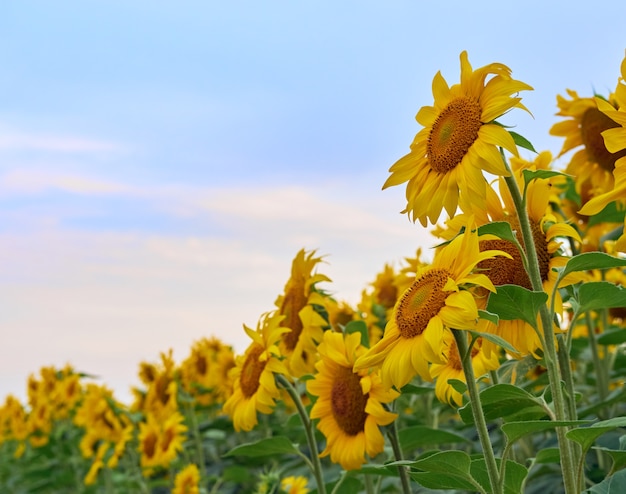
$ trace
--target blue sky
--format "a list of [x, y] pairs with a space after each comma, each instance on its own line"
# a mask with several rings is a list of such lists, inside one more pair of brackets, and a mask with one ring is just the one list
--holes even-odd
[[328, 256], [322, 270], [334, 280], [329, 289], [352, 303], [386, 262], [395, 263], [432, 243], [427, 232], [398, 213], [404, 207], [403, 188], [380, 191], [390, 165], [405, 153], [418, 127], [413, 117], [421, 106], [432, 104], [431, 79], [439, 69], [450, 83], [458, 81], [460, 52], [465, 48], [474, 67], [497, 61], [511, 66], [514, 76], [536, 88], [522, 97], [535, 118], [516, 111], [503, 118], [540, 148], [557, 152], [562, 142], [547, 135], [556, 113], [556, 96], [571, 87], [583, 95], [606, 93], [615, 86], [626, 43], [621, 30], [609, 27], [626, 13], [622, 2], [595, 2], [592, 10], [571, 2], [326, 2], [107, 1], [95, 2], [3, 2], [0, 12], [0, 206], [0, 397], [10, 392], [23, 397], [27, 375], [45, 365], [72, 365], [98, 376], [126, 399], [140, 360], [154, 360], [170, 347], [179, 361], [196, 338], [216, 334], [242, 352], [248, 341], [240, 325], [255, 325], [260, 313], [269, 310], [288, 277], [291, 259], [302, 246]]

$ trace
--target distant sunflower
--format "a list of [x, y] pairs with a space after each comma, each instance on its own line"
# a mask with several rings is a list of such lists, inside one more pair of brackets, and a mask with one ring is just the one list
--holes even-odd
[[357, 358], [365, 352], [366, 348], [360, 345], [361, 334], [357, 332], [345, 336], [341, 333], [327, 331], [319, 347], [320, 359], [316, 364], [316, 373], [314, 379], [307, 381], [307, 391], [318, 398], [311, 411], [311, 419], [320, 419], [317, 428], [326, 436], [327, 446], [320, 456], [330, 455], [333, 462], [338, 463], [346, 470], [357, 469], [365, 462], [365, 453], [372, 458], [383, 451], [384, 439], [379, 427], [390, 424], [396, 418], [396, 414], [386, 411], [382, 404], [391, 402], [398, 396], [397, 392], [383, 388], [381, 381], [377, 373], [371, 373], [367, 370], [354, 371], [353, 366]]
[[182, 449], [186, 436], [187, 427], [183, 424], [184, 420], [183, 416], [179, 412], [175, 412], [164, 420], [160, 417], [148, 413], [145, 421], [139, 424], [139, 444], [138, 449], [141, 456], [140, 464], [144, 469], [144, 474], [148, 475], [153, 467], [168, 467]]
[[236, 365], [231, 371], [231, 376], [233, 380], [233, 393], [223, 405], [224, 412], [231, 416], [235, 430], [241, 430], [250, 431], [257, 423], [257, 411], [267, 414], [271, 413], [276, 401], [281, 396], [275, 382], [274, 372], [287, 375], [287, 370], [281, 358], [278, 346], [282, 334], [290, 330], [280, 326], [283, 316], [275, 312], [264, 315], [259, 322], [255, 332], [244, 325], [244, 329], [253, 341], [243, 355], [236, 358]]
[[[445, 356], [445, 363], [433, 363], [430, 369], [431, 377], [436, 378], [435, 393], [439, 401], [459, 406], [463, 405], [463, 400], [462, 395], [447, 381], [454, 379], [467, 382], [462, 366], [461, 359], [454, 337], [449, 330], [444, 333], [444, 341], [446, 345]], [[492, 352], [488, 356], [482, 349], [482, 339], [478, 339], [473, 345], [471, 351], [471, 355], [472, 365], [475, 377], [478, 378], [490, 371], [497, 369], [500, 364], [498, 356], [496, 352]]]
[[307, 488], [308, 480], [306, 477], [298, 476], [290, 476], [282, 479], [281, 482], [281, 491], [285, 494], [309, 494], [309, 489]]
[[406, 191], [407, 205], [404, 212], [426, 227], [427, 219], [433, 224], [437, 222], [443, 207], [452, 218], [459, 204], [459, 197], [465, 196], [479, 207], [483, 206], [488, 185], [482, 174], [483, 170], [498, 176], [508, 175], [498, 148], [502, 147], [517, 156], [517, 149], [512, 136], [501, 126], [495, 123], [496, 119], [515, 107], [525, 109], [519, 97], [513, 95], [522, 90], [532, 89], [529, 85], [511, 78], [511, 70], [503, 64], [495, 63], [473, 70], [469, 62], [467, 52], [463, 51], [460, 56], [461, 66], [460, 84], [449, 86], [439, 71], [434, 78], [432, 86], [435, 105], [422, 107], [415, 118], [424, 128], [415, 136], [409, 153], [396, 162], [390, 169], [391, 174], [382, 188], [408, 182]]
[[172, 494], [199, 494], [200, 472], [195, 464], [190, 464], [177, 474], [174, 481], [175, 485]]
[[317, 312], [315, 306], [325, 306], [325, 296], [314, 289], [317, 283], [330, 280], [327, 276], [313, 271], [321, 261], [322, 257], [315, 257], [315, 251], [307, 252], [303, 249], [297, 253], [292, 263], [291, 275], [285, 286], [284, 293], [279, 296], [275, 303], [279, 313], [285, 317], [279, 325], [287, 330], [282, 335], [280, 346], [281, 353], [286, 357], [290, 376], [299, 377], [313, 371], [317, 351], [316, 346], [322, 339], [324, 329], [328, 324], [324, 317]]
[[471, 218], [465, 231], [435, 253], [432, 264], [417, 271], [415, 280], [399, 299], [387, 324], [383, 338], [366, 353], [357, 360], [355, 369], [362, 369], [380, 365], [383, 384], [387, 387], [393, 385], [398, 389], [408, 383], [418, 374], [425, 380], [431, 380], [428, 363], [445, 363], [445, 348], [443, 339], [445, 328], [466, 329], [475, 328], [478, 317], [478, 309], [473, 294], [465, 288], [478, 286], [494, 292], [493, 284], [485, 275], [472, 272], [481, 261], [503, 253], [492, 250], [479, 252], [478, 236]]

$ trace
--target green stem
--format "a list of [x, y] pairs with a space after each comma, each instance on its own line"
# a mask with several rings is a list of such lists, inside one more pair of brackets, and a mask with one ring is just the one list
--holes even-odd
[[596, 385], [600, 402], [602, 402], [608, 397], [608, 377], [604, 360], [601, 358], [595, 331], [595, 325], [590, 313], [586, 311], [585, 316], [588, 332], [588, 337], [596, 378]]
[[478, 388], [474, 374], [467, 338], [467, 333], [462, 330], [457, 330], [453, 329], [452, 332], [454, 336], [461, 359], [462, 368], [466, 379], [474, 421], [481, 445], [493, 494], [502, 494], [502, 485], [496, 461], [483, 412]]
[[[569, 420], [569, 410], [565, 405], [565, 401], [561, 385], [561, 373], [559, 367], [553, 328], [553, 315], [545, 304], [540, 309], [540, 318], [543, 331], [544, 356], [552, 393], [556, 420]], [[519, 254], [527, 258], [528, 273], [533, 291], [542, 292], [543, 287], [535, 244], [528, 214], [515, 177], [504, 156], [502, 157], [510, 174], [505, 180], [516, 208], [525, 251]], [[563, 477], [566, 494], [572, 494], [580, 492], [576, 481], [574, 452], [570, 442], [566, 437], [567, 427], [557, 427], [556, 429], [560, 452]]]
[[[396, 421], [394, 420], [390, 425], [388, 431], [388, 435], [394, 454], [396, 461], [401, 461], [404, 459], [401, 447], [400, 446], [399, 438]], [[402, 492], [405, 494], [411, 494], [410, 479], [408, 473], [407, 467], [399, 465], [398, 470], [402, 486]]]
[[186, 405], [186, 410], [189, 417], [191, 423], [193, 436], [196, 448], [196, 460], [200, 469], [204, 470], [205, 466], [205, 461], [203, 445], [202, 440], [200, 434], [199, 427], [195, 410], [189, 401]]
[[315, 477], [317, 485], [317, 492], [320, 494], [326, 494], [326, 491], [323, 477], [323, 473], [320, 460], [312, 422], [302, 402], [299, 394], [292, 384], [282, 375], [276, 373], [276, 378], [278, 382], [288, 393], [296, 406], [306, 434], [308, 445], [311, 452], [311, 462], [313, 466], [313, 473]]

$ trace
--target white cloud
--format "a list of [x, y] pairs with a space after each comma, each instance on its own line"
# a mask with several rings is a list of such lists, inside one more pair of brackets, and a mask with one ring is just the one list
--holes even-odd
[[21, 151], [28, 150], [68, 153], [103, 152], [107, 152], [118, 151], [123, 149], [118, 143], [102, 140], [71, 136], [31, 133], [15, 131], [5, 128], [0, 134], [0, 150], [17, 150]]
[[[396, 212], [403, 204], [398, 201], [402, 191], [380, 193], [377, 186], [365, 182], [314, 187], [230, 188], [188, 187], [139, 187], [79, 177], [56, 177], [51, 174], [32, 177], [15, 173], [3, 176], [0, 187], [35, 192], [54, 186], [73, 193], [126, 195], [146, 200], [165, 216], [208, 218], [196, 235], [141, 232], [131, 233], [69, 230], [59, 221], [37, 222], [34, 228], [0, 234], [0, 299], [3, 305], [0, 316], [1, 333], [13, 335], [0, 345], [0, 377], [0, 397], [8, 392], [22, 393], [29, 373], [44, 365], [64, 365], [68, 360], [83, 371], [98, 374], [126, 400], [128, 387], [135, 382], [139, 360], [157, 360], [158, 352], [173, 348], [178, 361], [185, 357], [192, 340], [215, 334], [242, 352], [248, 341], [241, 324], [254, 325], [262, 313], [273, 308], [273, 303], [288, 278], [291, 260], [299, 248], [316, 249], [328, 262], [319, 268], [334, 281], [325, 288], [355, 304], [361, 292], [386, 262], [396, 262], [414, 253], [417, 247], [431, 245], [428, 234]], [[45, 214], [64, 214], [62, 209]]]

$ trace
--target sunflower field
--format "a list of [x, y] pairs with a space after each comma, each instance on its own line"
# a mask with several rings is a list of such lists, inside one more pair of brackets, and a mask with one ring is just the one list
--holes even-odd
[[331, 281], [324, 273], [324, 255], [302, 248], [293, 259], [283, 291], [254, 327], [243, 326], [251, 341], [243, 354], [237, 355], [227, 343], [210, 336], [195, 342], [182, 362], [166, 351], [152, 362], [140, 362], [133, 404], [120, 403], [106, 385], [71, 367], [44, 367], [28, 379], [26, 404], [9, 394], [0, 405], [0, 485], [2, 493], [204, 493], [308, 494], [470, 492], [485, 494], [548, 493], [626, 493], [626, 274], [626, 57], [612, 94], [580, 96], [573, 90], [557, 97], [558, 119], [549, 132], [564, 139], [557, 157], [568, 163], [564, 169], [553, 169], [555, 159], [550, 151], [537, 152], [529, 141], [497, 120], [527, 110], [519, 94], [533, 88], [512, 77], [510, 67], [496, 62], [474, 70], [465, 51], [460, 56], [460, 81], [450, 86], [439, 72], [432, 82], [433, 104], [417, 111], [418, 131], [407, 154], [394, 163], [383, 187], [406, 186], [406, 216], [433, 230], [432, 250], [415, 249], [400, 265], [387, 264], [365, 288], [356, 307], [334, 294]]

